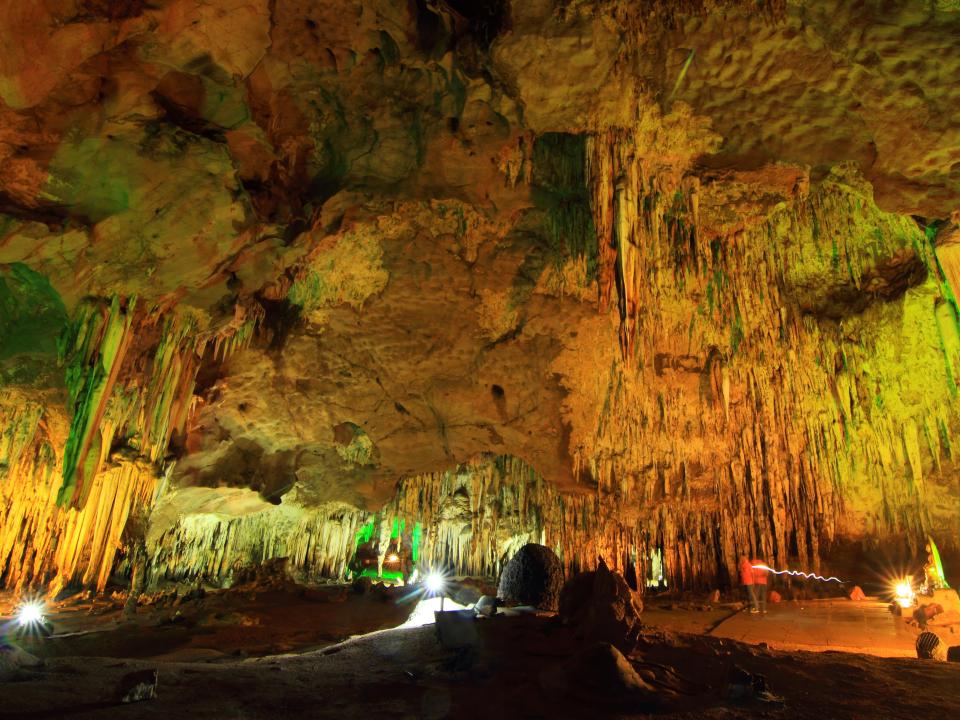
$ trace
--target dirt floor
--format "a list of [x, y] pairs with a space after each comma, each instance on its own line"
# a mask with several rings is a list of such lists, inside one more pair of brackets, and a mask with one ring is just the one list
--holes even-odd
[[[399, 603], [403, 590], [357, 594], [344, 587], [311, 589], [285, 587], [259, 591], [242, 589], [185, 600], [162, 600], [140, 610], [134, 623], [123, 624], [119, 602], [74, 600], [55, 609], [56, 636], [22, 643], [42, 660], [39, 666], [19, 670], [11, 682], [0, 683], [0, 718], [218, 718], [493, 718], [641, 717], [908, 718], [948, 717], [960, 704], [960, 664], [885, 658], [841, 652], [785, 652], [703, 634], [730, 618], [734, 607], [689, 603], [649, 603], [643, 617], [648, 630], [629, 657], [632, 665], [657, 691], [655, 703], [607, 693], [573, 661], [582, 646], [556, 618], [532, 615], [480, 619], [474, 624], [479, 637], [473, 652], [445, 651], [437, 643], [435, 626], [375, 630], [403, 623], [413, 604]], [[124, 706], [117, 702], [117, 686], [124, 674], [146, 668], [158, 669], [158, 698]], [[729, 689], [737, 668], [764, 677], [771, 694], [766, 700], [731, 700]], [[334, 645], [338, 637], [368, 633]]]
[[[402, 589], [380, 589], [361, 595], [344, 586], [291, 588], [241, 589], [178, 599], [159, 599], [130, 618], [124, 615], [121, 602], [105, 598], [74, 598], [47, 607], [54, 629], [53, 637], [27, 635], [17, 638], [21, 648], [41, 658], [77, 656], [123, 658], [148, 658], [173, 661], [196, 660], [209, 661], [307, 651], [326, 647], [356, 635], [403, 624], [416, 602], [402, 602]], [[12, 613], [10, 598], [0, 600], [0, 618]]]

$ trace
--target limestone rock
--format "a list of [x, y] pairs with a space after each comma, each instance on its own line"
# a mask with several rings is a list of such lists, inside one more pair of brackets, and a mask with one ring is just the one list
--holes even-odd
[[603, 1], [471, 3], [241, 0], [145, 2], [0, 2], [0, 223], [0, 576], [5, 586], [103, 587], [131, 558], [127, 517], [150, 516], [148, 578], [229, 583], [249, 566], [288, 556], [290, 571], [312, 579], [344, 577], [361, 526], [421, 523], [424, 560], [491, 577], [528, 541], [556, 547], [569, 574], [599, 554], [633, 580], [649, 575], [677, 589], [715, 588], [735, 577], [740, 554], [811, 570], [855, 543], [880, 548], [933, 533], [955, 557], [957, 492], [951, 468], [960, 426], [957, 239], [960, 39], [955, 3], [768, 2], [645, 2]]
[[609, 570], [601, 557], [595, 571], [585, 572], [570, 579], [563, 588], [560, 597], [559, 611], [561, 619], [574, 627], [578, 635], [589, 642], [602, 641], [624, 648], [630, 648], [641, 626], [642, 602], [630, 588], [620, 574]]
[[503, 569], [499, 583], [498, 596], [507, 601], [554, 611], [558, 609], [560, 593], [563, 583], [563, 569], [555, 553], [545, 546], [529, 543], [520, 548]]

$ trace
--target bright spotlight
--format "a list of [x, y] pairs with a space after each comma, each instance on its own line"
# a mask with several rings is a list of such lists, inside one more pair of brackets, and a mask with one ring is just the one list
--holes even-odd
[[391, 563], [399, 561], [399, 557], [396, 553], [391, 553], [386, 558], [387, 562], [391, 562]]
[[895, 602], [903, 608], [908, 608], [913, 606], [915, 594], [912, 586], [912, 582], [908, 579], [904, 579], [896, 582], [894, 589], [894, 596]]
[[44, 622], [43, 605], [39, 602], [26, 602], [20, 606], [17, 616], [17, 622], [22, 627], [29, 627], [42, 624]]
[[430, 593], [437, 594], [443, 591], [445, 583], [444, 577], [439, 573], [434, 572], [427, 575], [425, 579], [425, 584], [426, 588]]

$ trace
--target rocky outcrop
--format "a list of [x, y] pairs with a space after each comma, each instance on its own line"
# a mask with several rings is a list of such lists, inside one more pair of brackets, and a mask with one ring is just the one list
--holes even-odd
[[599, 558], [596, 571], [584, 572], [574, 576], [565, 584], [559, 598], [559, 614], [564, 623], [573, 626], [577, 635], [589, 643], [608, 643], [627, 650], [631, 648], [641, 628], [642, 602], [620, 574], [609, 570], [604, 560]]

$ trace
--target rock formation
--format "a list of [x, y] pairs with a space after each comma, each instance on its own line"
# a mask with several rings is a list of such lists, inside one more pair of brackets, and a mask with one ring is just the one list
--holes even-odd
[[670, 586], [708, 587], [731, 582], [741, 553], [808, 569], [839, 563], [851, 547], [915, 546], [932, 532], [947, 559], [960, 558], [960, 491], [955, 454], [960, 374], [960, 125], [960, 6], [953, 0], [913, 3], [564, 0], [305, 2], [298, 0], [53, 0], [0, 6], [0, 430], [0, 586], [17, 587], [105, 586], [130, 574], [136, 542], [146, 546], [148, 581], [200, 578], [225, 585], [239, 569], [281, 556], [306, 577], [341, 577], [364, 527], [417, 532], [424, 561], [491, 577], [527, 541], [550, 545], [567, 569], [588, 569], [599, 555], [614, 569], [644, 579], [652, 552], [661, 553]]

